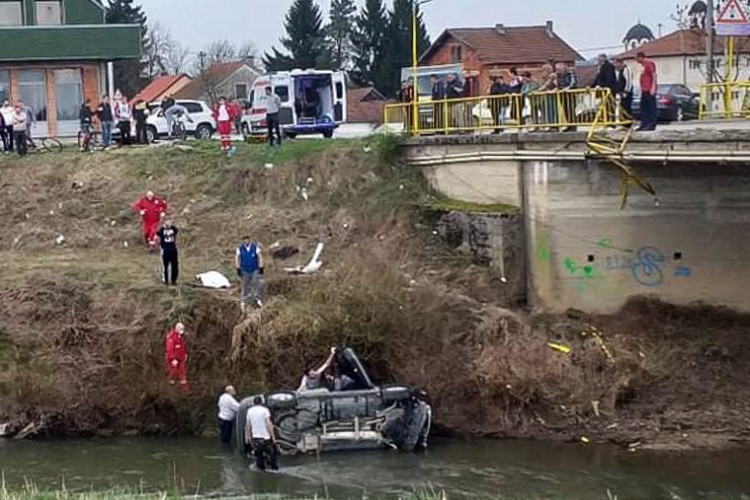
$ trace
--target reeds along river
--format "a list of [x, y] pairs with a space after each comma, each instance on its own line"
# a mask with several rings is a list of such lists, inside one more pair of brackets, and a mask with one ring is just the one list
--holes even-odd
[[417, 455], [387, 451], [284, 458], [280, 475], [264, 475], [248, 469], [246, 459], [221, 449], [216, 440], [207, 438], [97, 438], [88, 440], [62, 441], [0, 441], [0, 468], [9, 487], [21, 487], [27, 479], [41, 489], [59, 489], [64, 482], [65, 488], [82, 490], [120, 488], [174, 491], [175, 486], [184, 494], [229, 495], [269, 494], [287, 497], [362, 498], [397, 498], [399, 493], [427, 486], [447, 493], [449, 499], [471, 499], [482, 498], [600, 500], [608, 498], [607, 491], [621, 500], [652, 499], [750, 499], [750, 450], [681, 453], [629, 452], [616, 448], [515, 441], [467, 441], [435, 440], [429, 452]]

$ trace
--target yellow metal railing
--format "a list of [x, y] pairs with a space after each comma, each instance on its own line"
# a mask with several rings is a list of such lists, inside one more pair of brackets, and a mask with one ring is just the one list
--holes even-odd
[[700, 111], [700, 119], [722, 119], [745, 118], [750, 117], [750, 81], [738, 81], [731, 82], [708, 84], [702, 85], [700, 95], [701, 102]]
[[[413, 102], [386, 105], [384, 122], [395, 131], [416, 134], [440, 134], [485, 131], [500, 131], [508, 129], [564, 130], [573, 128], [597, 126], [601, 127], [630, 126], [633, 120], [623, 112], [618, 102], [608, 89], [577, 89], [565, 91], [511, 94], [433, 101], [421, 101], [415, 106]], [[414, 121], [414, 112], [418, 114]]]

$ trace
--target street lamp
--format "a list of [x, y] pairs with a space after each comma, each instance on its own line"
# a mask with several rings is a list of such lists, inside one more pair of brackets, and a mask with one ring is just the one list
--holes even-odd
[[419, 90], [418, 67], [418, 20], [417, 16], [419, 6], [432, 2], [434, 0], [412, 0], [412, 61], [413, 83], [412, 110], [412, 129], [415, 134], [419, 135], [419, 118], [418, 114], [419, 110], [418, 106]]

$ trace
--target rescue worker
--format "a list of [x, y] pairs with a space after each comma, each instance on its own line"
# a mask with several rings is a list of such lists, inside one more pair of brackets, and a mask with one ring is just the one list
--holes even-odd
[[246, 307], [251, 295], [257, 307], [261, 308], [263, 304], [261, 300], [261, 277], [264, 273], [263, 262], [260, 245], [248, 236], [244, 236], [243, 241], [238, 247], [236, 251], [235, 261], [237, 274], [241, 282], [241, 310], [243, 314], [246, 312]]
[[221, 146], [223, 152], [230, 156], [236, 151], [234, 147], [233, 149], [231, 136], [232, 132], [233, 118], [231, 107], [228, 105], [225, 97], [220, 97], [218, 104], [212, 113], [217, 123], [217, 129], [219, 133]]
[[165, 361], [170, 385], [174, 385], [178, 380], [183, 390], [187, 392], [189, 388], [187, 377], [186, 364], [188, 360], [187, 348], [185, 340], [185, 326], [181, 322], [176, 324], [174, 328], [167, 333], [165, 344]]
[[177, 244], [177, 236], [179, 232], [178, 228], [173, 224], [171, 220], [167, 220], [158, 231], [156, 235], [159, 241], [161, 252], [163, 275], [162, 279], [165, 284], [176, 285], [179, 274], [179, 258]]
[[330, 354], [323, 365], [316, 369], [312, 368], [308, 369], [302, 379], [297, 392], [301, 392], [309, 390], [314, 390], [320, 388], [323, 380], [322, 376], [326, 372], [333, 362], [337, 351], [336, 347], [331, 347]]
[[147, 247], [150, 252], [155, 252], [157, 243], [156, 234], [159, 223], [166, 213], [168, 208], [168, 204], [165, 200], [155, 196], [152, 191], [148, 191], [145, 197], [136, 202], [133, 207], [133, 212], [139, 214], [142, 218], [142, 225], [144, 240]]
[[221, 441], [223, 445], [231, 445], [232, 431], [234, 426], [236, 415], [240, 407], [239, 402], [235, 399], [236, 391], [232, 385], [228, 385], [218, 401], [218, 418]]
[[255, 459], [255, 467], [259, 470], [264, 472], [268, 469], [273, 472], [278, 471], [278, 465], [276, 449], [274, 428], [271, 418], [271, 414], [268, 408], [263, 405], [263, 398], [260, 396], [254, 396], [253, 405], [248, 411], [246, 419], [246, 441], [252, 448]]

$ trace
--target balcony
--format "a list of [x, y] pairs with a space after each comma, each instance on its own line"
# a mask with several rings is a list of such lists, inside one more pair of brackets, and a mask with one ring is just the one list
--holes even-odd
[[30, 26], [6, 28], [0, 28], [0, 37], [2, 48], [0, 52], [0, 62], [60, 61], [65, 60], [109, 60], [141, 58], [141, 31], [139, 25], [68, 25], [50, 27]]

